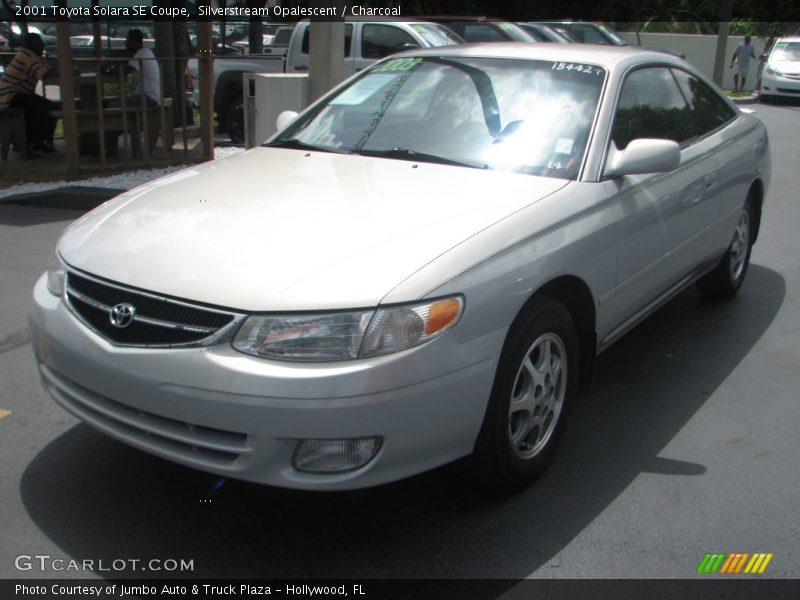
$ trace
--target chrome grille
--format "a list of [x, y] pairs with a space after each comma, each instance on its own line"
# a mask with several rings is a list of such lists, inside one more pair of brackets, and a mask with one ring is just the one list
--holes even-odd
[[[192, 305], [176, 300], [106, 282], [74, 272], [68, 272], [66, 286], [67, 303], [78, 317], [93, 330], [115, 345], [159, 347], [198, 345], [211, 340], [217, 341], [225, 331], [230, 331], [242, 316], [231, 313]], [[130, 322], [123, 326], [113, 325], [111, 316], [114, 306], [129, 305], [134, 309]]]

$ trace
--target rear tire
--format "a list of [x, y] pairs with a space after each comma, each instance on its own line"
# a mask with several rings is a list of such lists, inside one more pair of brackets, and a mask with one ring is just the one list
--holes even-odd
[[485, 417], [473, 453], [463, 465], [469, 475], [483, 483], [500, 490], [509, 491], [521, 488], [535, 480], [549, 463], [563, 431], [569, 409], [576, 395], [579, 369], [579, 343], [574, 321], [564, 305], [546, 298], [536, 300], [512, 325], [501, 355]]
[[697, 281], [697, 287], [703, 295], [718, 300], [723, 300], [733, 297], [738, 291], [744, 281], [749, 264], [755, 230], [755, 212], [749, 196], [742, 209], [730, 246], [716, 267]]

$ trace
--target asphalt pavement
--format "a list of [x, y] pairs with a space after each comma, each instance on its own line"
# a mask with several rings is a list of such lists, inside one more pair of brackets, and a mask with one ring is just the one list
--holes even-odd
[[[16, 556], [44, 554], [65, 560], [192, 559], [194, 571], [168, 574], [193, 577], [324, 578], [504, 578], [513, 581], [530, 578], [695, 578], [705, 553], [774, 553], [765, 574], [740, 578], [800, 578], [800, 482], [797, 477], [800, 448], [800, 261], [796, 244], [800, 227], [799, 106], [752, 106], [768, 125], [773, 156], [773, 177], [747, 281], [735, 300], [721, 304], [704, 300], [693, 288], [684, 292], [600, 357], [593, 394], [577, 406], [556, 460], [539, 482], [514, 496], [491, 494], [463, 481], [447, 467], [408, 480], [368, 490], [325, 494], [281, 490], [230, 480], [212, 493], [219, 478], [158, 459], [116, 442], [79, 423], [48, 398], [40, 386], [26, 332], [26, 312], [32, 286], [45, 267], [58, 235], [82, 211], [0, 203], [0, 416], [0, 469], [0, 577], [86, 577], [84, 571], [17, 570]], [[114, 575], [158, 577], [161, 573], [132, 569]]]

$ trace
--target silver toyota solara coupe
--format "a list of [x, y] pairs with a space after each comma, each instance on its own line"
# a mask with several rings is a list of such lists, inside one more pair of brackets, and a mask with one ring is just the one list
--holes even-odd
[[588, 389], [596, 356], [679, 291], [696, 282], [703, 294], [722, 299], [734, 295], [742, 284], [759, 227], [770, 171], [767, 133], [758, 118], [741, 112], [688, 63], [664, 53], [580, 45], [490, 44], [414, 51], [388, 58], [348, 80], [299, 115], [281, 114], [282, 129], [260, 148], [178, 172], [131, 190], [79, 219], [61, 237], [48, 270], [36, 284], [30, 318], [33, 345], [44, 386], [58, 404], [103, 433], [163, 458], [220, 475], [291, 488], [334, 490], [372, 486], [412, 475], [458, 459], [465, 470], [497, 488], [512, 489], [532, 481], [552, 456], [575, 398]]

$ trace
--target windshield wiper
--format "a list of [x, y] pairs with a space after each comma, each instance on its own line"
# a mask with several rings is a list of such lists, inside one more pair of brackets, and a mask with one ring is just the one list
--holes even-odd
[[261, 145], [264, 147], [274, 147], [304, 150], [343, 154], [353, 154], [350, 151], [343, 149], [315, 145], [306, 143], [296, 138], [291, 138], [284, 140], [280, 140], [270, 143], [265, 143]]
[[452, 159], [436, 155], [419, 152], [415, 150], [403, 148], [391, 148], [393, 149], [373, 150], [366, 150], [362, 149], [354, 152], [360, 155], [414, 161], [424, 162], [481, 169], [485, 169], [489, 166], [483, 163], [462, 160]]

